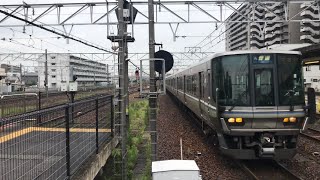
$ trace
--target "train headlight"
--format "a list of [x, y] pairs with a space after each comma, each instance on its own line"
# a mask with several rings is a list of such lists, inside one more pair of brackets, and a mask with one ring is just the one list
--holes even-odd
[[234, 123], [235, 122], [235, 118], [229, 118], [228, 121], [230, 123]]
[[241, 118], [236, 118], [236, 122], [238, 123], [242, 123], [243, 121], [243, 119]]
[[296, 120], [296, 117], [291, 117], [290, 116], [289, 121], [292, 123], [296, 122], [297, 118]]
[[284, 118], [283, 121], [285, 123], [289, 122], [289, 118]]
[[297, 122], [297, 118], [295, 117], [291, 117], [289, 118], [284, 118], [283, 121], [285, 123], [290, 123], [288, 122], [293, 123]]

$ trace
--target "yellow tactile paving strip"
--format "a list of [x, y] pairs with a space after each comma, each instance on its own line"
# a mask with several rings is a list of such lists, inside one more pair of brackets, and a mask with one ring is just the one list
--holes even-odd
[[[66, 132], [66, 129], [64, 128], [55, 128], [37, 127], [30, 127], [28, 128], [27, 128], [17, 131], [14, 132], [6, 135], [2, 137], [0, 137], [0, 143], [2, 143], [18, 137], [24, 135], [28, 133], [37, 131], [46, 132]], [[96, 132], [96, 129], [92, 128], [88, 129], [89, 128], [70, 128], [70, 132], [81, 132], [85, 133], [90, 132]], [[108, 133], [106, 132], [111, 132], [111, 129], [98, 129], [98, 132], [103, 132]]]

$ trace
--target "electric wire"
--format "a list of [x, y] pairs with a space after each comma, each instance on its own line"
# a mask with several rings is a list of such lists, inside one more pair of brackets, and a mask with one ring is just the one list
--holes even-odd
[[80, 38], [73, 36], [62, 34], [64, 33], [57, 32], [57, 29], [52, 27], [51, 28], [53, 29], [50, 29], [41, 25], [35, 23], [19, 17], [2, 10], [0, 10], [0, 13], [4, 14], [13, 18], [24, 22], [39, 28], [52, 33], [56, 34], [65, 38], [67, 38], [83, 44], [96, 49], [110, 53], [114, 53], [106, 49], [92, 43], [87, 41], [85, 41]]

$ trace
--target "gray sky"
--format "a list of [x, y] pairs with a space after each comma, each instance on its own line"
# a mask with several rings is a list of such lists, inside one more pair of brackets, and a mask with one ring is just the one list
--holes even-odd
[[[68, 44], [66, 44], [66, 40], [62, 38], [58, 39], [57, 35], [41, 30], [35, 27], [26, 27], [26, 34], [22, 33], [22, 27], [8, 28], [0, 27], [0, 39], [5, 39], [5, 41], [1, 41], [0, 48], [0, 53], [13, 52], [43, 52], [44, 49], [48, 49], [49, 52], [81, 52], [85, 53], [98, 52], [102, 52], [88, 47], [72, 41]], [[185, 38], [179, 38], [174, 42], [172, 33], [169, 24], [163, 24], [161, 25], [155, 25], [156, 31], [156, 43], [163, 43], [165, 50], [173, 52], [183, 52], [185, 48], [197, 45], [206, 36], [216, 29], [216, 24], [180, 24], [177, 32], [177, 36], [188, 36]], [[111, 43], [107, 38], [107, 25], [92, 25], [88, 26], [73, 26], [72, 34], [81, 38], [100, 45], [107, 49], [111, 49]], [[148, 52], [148, 25], [134, 25], [134, 36], [136, 40], [135, 42], [129, 44], [129, 52]], [[221, 37], [208, 44], [210, 39], [200, 45], [202, 46], [206, 44], [206, 46], [202, 47], [202, 51], [218, 52], [224, 51], [224, 41], [216, 45], [217, 42], [224, 38], [222, 35]], [[51, 3], [74, 2], [98, 2], [99, 0], [89, 1], [91, 0], [78, 0], [74, 1], [62, 0], [25, 0], [25, 2], [30, 4], [39, 3]], [[182, 17], [186, 17], [186, 6], [167, 6]], [[83, 21], [84, 18], [89, 19], [89, 9], [88, 9], [69, 21], [74, 23]], [[159, 14], [159, 20], [179, 20], [164, 9]], [[193, 9], [192, 9], [191, 19], [209, 20], [209, 17], [202, 13]], [[56, 11], [53, 11], [50, 16], [40, 19], [39, 21], [44, 23], [49, 22], [53, 23], [56, 18], [55, 16]], [[70, 8], [63, 11], [61, 19], [64, 19], [77, 10], [77, 8]], [[22, 0], [0, 0], [0, 5], [11, 4], [21, 4]], [[99, 17], [107, 10], [102, 8], [95, 11], [94, 17]], [[211, 14], [215, 15], [219, 12], [213, 7], [202, 7], [203, 8], [209, 10]], [[137, 9], [147, 15], [147, 6], [136, 6]], [[9, 19], [5, 22], [8, 24], [16, 24], [18, 20]], [[223, 15], [225, 18], [232, 12], [229, 10], [224, 10]], [[110, 32], [117, 32], [116, 26], [109, 26]], [[212, 36], [216, 36], [225, 29], [219, 29]], [[138, 14], [136, 21], [141, 21], [144, 17]], [[113, 12], [109, 19], [115, 20], [115, 13]], [[35, 16], [40, 13], [42, 12], [35, 12]], [[59, 29], [62, 30], [62, 27], [55, 26]], [[131, 25], [127, 28], [131, 31]], [[24, 43], [26, 46], [17, 44]], [[18, 60], [16, 63], [21, 63]], [[10, 63], [15, 64], [14, 61]], [[175, 27], [176, 23], [172, 26]], [[213, 44], [214, 47], [210, 48]]]

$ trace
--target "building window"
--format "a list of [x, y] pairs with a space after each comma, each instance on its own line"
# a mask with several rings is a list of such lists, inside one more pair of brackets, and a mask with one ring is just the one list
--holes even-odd
[[310, 66], [306, 66], [306, 71], [311, 71], [311, 67]]
[[304, 79], [304, 82], [306, 82], [306, 79]]
[[52, 72], [56, 72], [56, 69], [52, 69], [51, 68]]
[[56, 78], [56, 76], [54, 75], [50, 76], [53, 78]]
[[56, 86], [56, 83], [51, 83], [51, 86], [54, 86], [52, 87]]
[[56, 63], [51, 63], [51, 65], [56, 65]]
[[311, 81], [315, 82], [318, 82], [318, 79], [314, 79]]

